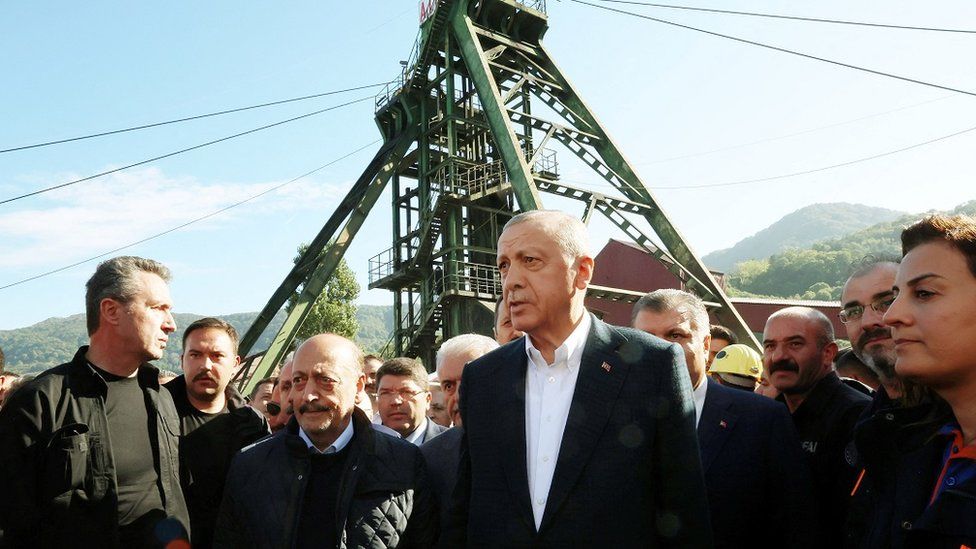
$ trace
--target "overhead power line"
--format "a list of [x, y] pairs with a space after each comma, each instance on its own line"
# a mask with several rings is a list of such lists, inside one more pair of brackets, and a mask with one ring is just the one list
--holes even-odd
[[213, 217], [273, 192], [335, 164], [376, 144], [381, 140], [376, 140], [336, 159], [285, 182], [230, 205], [153, 235], [124, 245], [80, 261], [1, 286], [0, 291], [10, 288], [60, 272], [67, 270], [155, 239], [182, 229], [199, 222]]
[[748, 12], [689, 6], [662, 4], [631, 0], [597, 0], [604, 3], [625, 4], [659, 8], [734, 15], [812, 22], [870, 27], [891, 29], [938, 32], [976, 34], [976, 30], [900, 25], [819, 18], [752, 12]]
[[976, 96], [976, 92], [930, 82], [851, 64], [759, 42], [678, 23], [634, 12], [597, 4], [583, 0], [568, 0], [568, 1], [589, 6], [600, 9], [656, 22], [734, 41], [767, 49], [852, 69], [867, 73], [907, 82], [972, 96]]
[[713, 149], [653, 160], [635, 163], [635, 166], [657, 164], [673, 161], [694, 158], [727, 151], [790, 138], [832, 128], [838, 127], [905, 110], [944, 100], [956, 96], [951, 94], [941, 97], [881, 112], [871, 114], [852, 119], [781, 135], [761, 139], [745, 143], [736, 144]]
[[80, 183], [160, 160], [236, 138], [288, 123], [320, 114], [340, 108], [362, 102], [373, 98], [368, 96], [362, 98], [301, 115], [221, 138], [137, 162], [64, 183], [48, 187], [6, 199], [0, 200], [0, 205]]
[[71, 142], [95, 138], [146, 129], [234, 113], [323, 97], [381, 86], [387, 83], [378, 83], [309, 95], [243, 107], [230, 109], [153, 123], [68, 138], [9, 148], [0, 149], [1, 154], [49, 146]]
[[719, 183], [690, 185], [666, 186], [651, 186], [651, 190], [673, 190], [696, 189], [735, 186], [783, 179], [816, 173], [882, 158], [925, 146], [975, 131], [976, 126], [898, 149], [840, 163], [808, 170], [767, 177]]

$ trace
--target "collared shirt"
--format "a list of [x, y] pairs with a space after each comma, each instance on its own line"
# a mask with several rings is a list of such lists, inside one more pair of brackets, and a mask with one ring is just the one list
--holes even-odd
[[529, 491], [536, 528], [541, 525], [576, 384], [583, 352], [591, 324], [589, 313], [585, 311], [582, 320], [565, 341], [556, 349], [553, 364], [547, 364], [541, 353], [533, 345], [530, 337], [525, 337], [525, 346], [528, 357], [528, 365], [526, 377], [526, 450]]
[[423, 444], [428, 423], [428, 420], [425, 419], [423, 423], [407, 436], [404, 438], [409, 442], [419, 447]]
[[693, 394], [696, 416], [696, 428], [701, 418], [702, 412], [706, 397], [708, 383], [707, 376], [703, 376], [702, 380], [698, 387], [693, 390]]
[[353, 422], [350, 417], [349, 424], [330, 446], [324, 451], [319, 450], [304, 431], [303, 429], [299, 428], [299, 435], [301, 439], [305, 441], [312, 453], [319, 454], [332, 454], [341, 451], [352, 439], [354, 431]]

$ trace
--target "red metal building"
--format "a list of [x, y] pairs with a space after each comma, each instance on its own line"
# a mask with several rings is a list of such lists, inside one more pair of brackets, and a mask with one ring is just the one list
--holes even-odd
[[[586, 300], [586, 307], [609, 323], [625, 326], [629, 324], [633, 303], [640, 294], [663, 288], [684, 289], [681, 281], [641, 247], [633, 243], [610, 238], [608, 244], [595, 256], [595, 269], [592, 283], [597, 291]], [[806, 306], [822, 311], [832, 322], [838, 338], [846, 337], [846, 332], [838, 317], [840, 307], [838, 302], [776, 299], [742, 298], [732, 297], [731, 301], [752, 331], [761, 336], [767, 318], [775, 311], [788, 306]], [[613, 296], [601, 295], [600, 288], [624, 289], [628, 292], [615, 292]], [[710, 271], [720, 286], [724, 287], [724, 272]], [[621, 294], [629, 295], [631, 299], [622, 298]]]

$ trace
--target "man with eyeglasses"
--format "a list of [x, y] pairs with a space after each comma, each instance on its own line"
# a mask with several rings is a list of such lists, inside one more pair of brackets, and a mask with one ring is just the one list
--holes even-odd
[[281, 432], [249, 447], [237, 455], [231, 467], [217, 525], [215, 547], [237, 548], [310, 547], [432, 547], [437, 534], [436, 506], [429, 485], [425, 462], [418, 447], [377, 430], [363, 411], [355, 406], [355, 398], [365, 385], [363, 352], [351, 341], [336, 334], [321, 334], [306, 340], [294, 355], [290, 403], [294, 406], [294, 416]]
[[897, 262], [866, 259], [860, 267], [849, 277], [844, 286], [841, 297], [842, 309], [839, 315], [840, 319], [844, 324], [855, 356], [879, 376], [885, 393], [883, 397], [889, 399], [898, 399], [902, 393], [902, 383], [895, 372], [895, 346], [890, 329], [883, 323], [883, 317], [894, 298], [892, 288], [898, 268]]
[[418, 447], [447, 430], [447, 428], [428, 420], [427, 415], [432, 397], [430, 392], [427, 372], [418, 361], [409, 358], [398, 357], [385, 362], [376, 373], [377, 403], [382, 424], [395, 431], [403, 438]]

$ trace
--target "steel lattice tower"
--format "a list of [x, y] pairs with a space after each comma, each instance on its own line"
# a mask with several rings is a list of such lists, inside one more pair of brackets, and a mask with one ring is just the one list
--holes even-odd
[[[247, 354], [274, 315], [301, 286], [299, 300], [258, 365], [245, 374], [247, 389], [278, 365], [311, 307], [387, 185], [392, 182], [394, 246], [369, 260], [369, 288], [386, 288], [394, 293], [395, 327], [390, 350], [398, 356], [416, 356], [431, 369], [438, 342], [462, 333], [492, 333], [494, 304], [501, 294], [494, 258], [499, 231], [514, 212], [542, 208], [541, 192], [583, 201], [585, 223], [597, 211], [681, 278], [685, 288], [702, 296], [722, 324], [732, 328], [742, 341], [756, 343], [752, 333], [605, 130], [541, 44], [548, 27], [544, 0], [425, 0], [427, 14], [410, 57], [398, 77], [377, 96], [376, 119], [384, 144], [241, 340], [241, 355]], [[560, 182], [555, 149], [555, 145], [576, 156], [616, 190], [619, 197]], [[589, 294], [613, 300], [636, 301], [634, 292], [591, 286]], [[651, 231], [664, 247], [654, 244]]]

